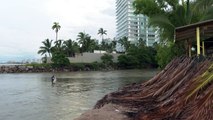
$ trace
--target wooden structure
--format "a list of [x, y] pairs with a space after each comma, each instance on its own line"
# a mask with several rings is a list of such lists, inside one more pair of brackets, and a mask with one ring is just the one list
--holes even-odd
[[[191, 50], [193, 43], [196, 43], [197, 56], [201, 55], [205, 56], [206, 54], [209, 55], [213, 55], [213, 19], [205, 21], [201, 22], [200, 22], [193, 24], [188, 25], [179, 27], [175, 29], [175, 42], [183, 41], [187, 42], [188, 55], [191, 56], [192, 54]], [[201, 53], [202, 51], [202, 55]]]

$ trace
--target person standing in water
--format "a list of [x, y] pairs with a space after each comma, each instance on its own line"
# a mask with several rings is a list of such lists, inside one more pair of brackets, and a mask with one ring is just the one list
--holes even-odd
[[55, 84], [57, 79], [56, 78], [54, 75], [51, 77], [51, 80], [52, 84]]

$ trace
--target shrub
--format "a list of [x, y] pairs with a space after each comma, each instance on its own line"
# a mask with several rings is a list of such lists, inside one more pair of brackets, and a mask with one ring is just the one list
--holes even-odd
[[70, 64], [69, 59], [63, 54], [65, 53], [59, 52], [54, 52], [51, 61], [52, 59], [53, 65], [53, 67], [63, 67], [71, 65]]
[[85, 64], [83, 63], [72, 63], [71, 66], [72, 67], [74, 71], [84, 70], [85, 66]]
[[112, 65], [113, 63], [113, 59], [112, 61], [113, 57], [113, 56], [109, 54], [103, 54], [105, 55], [101, 56], [101, 59], [104, 64], [108, 66], [108, 65]]
[[184, 54], [184, 48], [180, 47], [181, 45], [173, 43], [171, 43], [167, 45], [158, 45], [157, 48], [157, 52], [156, 59], [160, 68], [164, 68], [174, 57], [180, 56]]
[[137, 58], [131, 55], [120, 55], [118, 58], [118, 66], [122, 68], [127, 68], [128, 69], [132, 68], [136, 68], [139, 62], [138, 62]]
[[93, 70], [100, 70], [100, 69], [105, 67], [103, 63], [94, 62], [89, 64], [88, 63], [88, 67]]

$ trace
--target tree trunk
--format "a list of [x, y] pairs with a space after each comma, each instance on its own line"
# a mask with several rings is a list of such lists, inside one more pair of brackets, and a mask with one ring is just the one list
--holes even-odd
[[56, 32], [56, 42], [58, 38], [58, 32]]
[[49, 56], [50, 58], [51, 56], [50, 52], [49, 54], [48, 52]]

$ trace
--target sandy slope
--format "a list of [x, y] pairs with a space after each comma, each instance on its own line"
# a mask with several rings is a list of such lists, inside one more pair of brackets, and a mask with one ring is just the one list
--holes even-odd
[[126, 108], [113, 104], [107, 104], [102, 107], [103, 108], [97, 109], [89, 110], [81, 115], [79, 118], [73, 120], [133, 120], [129, 118], [124, 114], [123, 113], [124, 110], [125, 112]]

